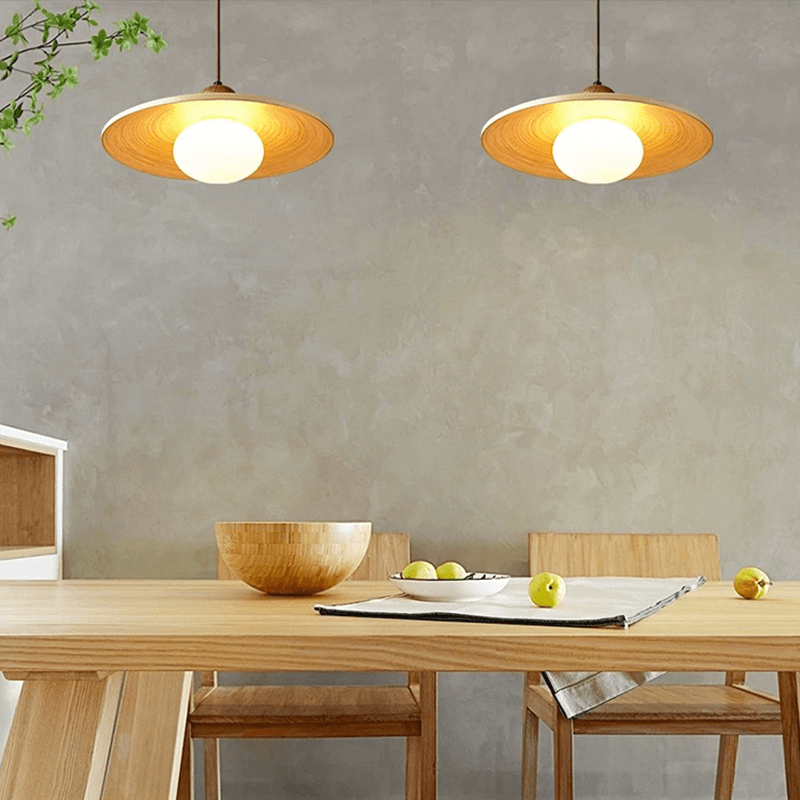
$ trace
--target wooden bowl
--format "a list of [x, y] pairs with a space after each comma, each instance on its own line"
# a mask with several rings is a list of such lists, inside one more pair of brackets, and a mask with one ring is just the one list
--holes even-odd
[[218, 522], [215, 526], [217, 545], [223, 559], [233, 573], [245, 583], [267, 594], [286, 595], [308, 595], [323, 591], [344, 581], [354, 572], [366, 554], [371, 534], [371, 522]]

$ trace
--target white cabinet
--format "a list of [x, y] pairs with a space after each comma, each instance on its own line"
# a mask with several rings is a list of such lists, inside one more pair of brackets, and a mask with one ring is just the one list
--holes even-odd
[[68, 442], [0, 425], [0, 580], [17, 579], [56, 579], [62, 576], [63, 508], [63, 481], [64, 455]]
[[[59, 579], [62, 575], [64, 453], [68, 442], [0, 425], [0, 580], [24, 580]], [[18, 698], [21, 684], [17, 681], [8, 681], [0, 676], [0, 749], [4, 746]]]

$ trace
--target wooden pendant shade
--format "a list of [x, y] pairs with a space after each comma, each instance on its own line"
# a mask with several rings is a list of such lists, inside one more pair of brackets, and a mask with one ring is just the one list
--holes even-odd
[[713, 143], [713, 133], [704, 121], [690, 112], [663, 102], [631, 95], [617, 94], [602, 85], [592, 85], [579, 93], [550, 97], [525, 103], [506, 110], [489, 120], [483, 128], [481, 139], [484, 149], [495, 160], [515, 170], [542, 177], [566, 180], [571, 179], [559, 169], [553, 158], [553, 143], [558, 134], [568, 126], [581, 120], [597, 118], [615, 120], [631, 128], [640, 138], [645, 151], [641, 164], [627, 179], [650, 177], [681, 169], [699, 160], [709, 152]]
[[109, 155], [130, 168], [160, 177], [191, 180], [178, 166], [173, 158], [173, 146], [176, 138], [188, 125], [202, 120], [221, 118], [239, 121], [254, 130], [264, 144], [264, 157], [262, 163], [247, 179], [276, 176], [301, 169], [323, 158], [333, 147], [332, 129], [320, 118], [308, 111], [274, 99], [237, 93], [225, 86], [213, 85], [200, 93], [164, 98], [142, 104], [127, 110], [110, 119], [102, 131], [102, 144]]

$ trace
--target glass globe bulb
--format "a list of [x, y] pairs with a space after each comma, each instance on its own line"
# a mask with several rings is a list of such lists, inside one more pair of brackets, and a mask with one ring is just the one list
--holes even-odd
[[203, 120], [190, 124], [177, 136], [173, 145], [173, 157], [180, 170], [194, 180], [211, 184], [228, 184], [248, 178], [260, 165], [264, 155], [264, 148], [260, 137], [247, 125], [231, 119], [218, 118]]
[[642, 142], [636, 132], [622, 123], [609, 119], [595, 118], [578, 121], [564, 128], [555, 139], [553, 145], [553, 159], [560, 170], [574, 180], [591, 184], [606, 184], [620, 181], [632, 174], [640, 165], [644, 154]]

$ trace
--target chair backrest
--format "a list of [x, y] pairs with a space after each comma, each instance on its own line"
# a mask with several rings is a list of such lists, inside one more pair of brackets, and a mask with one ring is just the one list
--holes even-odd
[[386, 580], [390, 574], [402, 571], [405, 566], [410, 562], [410, 536], [406, 533], [372, 533], [366, 555], [350, 579], [355, 580]]
[[679, 577], [703, 575], [710, 581], [721, 580], [717, 534], [641, 534], [570, 533], [532, 532], [528, 536], [528, 561], [531, 575], [544, 571], [551, 571], [564, 576], [594, 576], [615, 575], [637, 577]]
[[[372, 533], [366, 555], [351, 577], [355, 580], [385, 580], [392, 572], [400, 572], [410, 561], [410, 536], [405, 533]], [[217, 557], [217, 578], [221, 580], [236, 580], [236, 576], [232, 573], [218, 552]]]

